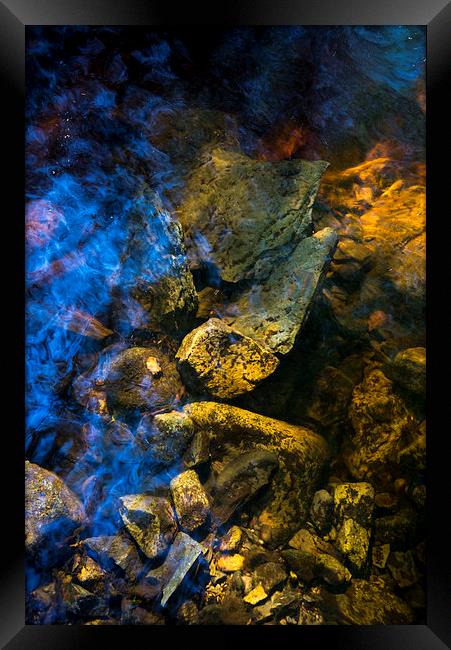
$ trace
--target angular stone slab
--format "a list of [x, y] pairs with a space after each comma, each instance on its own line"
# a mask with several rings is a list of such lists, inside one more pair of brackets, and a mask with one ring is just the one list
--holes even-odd
[[194, 563], [202, 552], [202, 548], [200, 544], [194, 540], [188, 535], [182, 532], [178, 532], [162, 566], [150, 571], [145, 578], [151, 580], [155, 580], [163, 584], [161, 604], [164, 607], [171, 596], [179, 586]]
[[51, 537], [51, 545], [58, 540], [62, 541], [78, 527], [84, 523], [86, 515], [82, 504], [76, 496], [57, 475], [35, 464], [25, 461], [25, 521], [26, 547], [29, 552], [34, 552], [40, 545], [44, 546]]
[[321, 161], [311, 162], [300, 160], [274, 162], [258, 161], [239, 153], [217, 148], [211, 152], [206, 162], [197, 167], [188, 179], [184, 200], [179, 208], [178, 215], [185, 231], [190, 261], [195, 265], [207, 262], [215, 266], [223, 281], [236, 282], [243, 279], [266, 277], [278, 259], [289, 256], [299, 241], [311, 232], [311, 211], [321, 177], [329, 163]]
[[285, 354], [293, 347], [297, 334], [307, 319], [312, 301], [331, 260], [338, 236], [332, 229], [326, 228], [300, 241], [290, 256], [275, 266], [273, 271], [261, 285], [255, 284], [241, 294], [237, 301], [227, 307], [224, 317], [237, 329], [273, 352]]
[[168, 499], [141, 494], [121, 496], [120, 514], [128, 530], [146, 556], [152, 559], [164, 552], [174, 537], [177, 527], [172, 507]]
[[269, 351], [250, 338], [242, 335], [238, 330], [231, 328], [220, 319], [212, 318], [191, 332], [184, 338], [176, 356], [177, 367], [186, 385], [198, 391], [205, 392], [214, 397], [221, 399], [232, 398], [252, 390], [275, 370], [279, 364], [278, 359]]
[[218, 471], [231, 459], [250, 450], [266, 450], [274, 453], [279, 462], [279, 468], [272, 479], [269, 490], [270, 497], [258, 516], [259, 523], [263, 537], [269, 543], [276, 545], [288, 539], [303, 524], [323, 466], [328, 456], [328, 448], [325, 440], [305, 427], [293, 425], [228, 405], [212, 402], [196, 402], [185, 406], [181, 411], [156, 415], [154, 421], [155, 427], [162, 431], [172, 431], [177, 430], [183, 435], [192, 435], [200, 430], [208, 433], [210, 440], [210, 451], [212, 459], [217, 465]]

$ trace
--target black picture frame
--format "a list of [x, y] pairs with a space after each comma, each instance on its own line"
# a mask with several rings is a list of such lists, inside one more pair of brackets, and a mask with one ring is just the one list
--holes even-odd
[[[105, 648], [116, 642], [122, 646], [144, 642], [147, 646], [175, 642], [174, 635], [182, 635], [178, 641], [191, 647], [195, 643], [215, 646], [267, 642], [275, 646], [285, 642], [305, 645], [328, 643], [335, 648], [371, 650], [384, 649], [438, 650], [451, 646], [451, 591], [449, 545], [445, 532], [449, 510], [447, 432], [438, 419], [449, 392], [446, 384], [432, 379], [443, 365], [450, 346], [439, 342], [450, 340], [437, 330], [448, 323], [442, 314], [436, 321], [431, 315], [434, 302], [444, 307], [449, 301], [446, 293], [447, 275], [438, 266], [449, 258], [449, 248], [440, 218], [444, 219], [449, 199], [449, 173], [441, 155], [449, 125], [451, 62], [451, 3], [441, 0], [380, 0], [376, 3], [368, 0], [316, 1], [289, 0], [271, 1], [233, 0], [210, 8], [192, 3], [179, 7], [169, 0], [0, 0], [0, 55], [4, 136], [4, 197], [10, 206], [4, 217], [4, 247], [13, 253], [7, 268], [3, 290], [6, 351], [4, 362], [9, 369], [4, 408], [12, 416], [3, 433], [2, 461], [11, 470], [9, 479], [3, 471], [1, 519], [3, 523], [2, 541], [7, 543], [2, 555], [2, 577], [0, 583], [0, 639], [3, 648], [10, 650], [63, 648]], [[428, 417], [430, 421], [428, 440], [428, 578], [427, 625], [362, 627], [328, 626], [217, 628], [190, 627], [152, 628], [151, 633], [146, 627], [25, 626], [25, 607], [23, 532], [23, 401], [24, 245], [23, 220], [24, 186], [24, 128], [23, 115], [25, 84], [24, 65], [25, 26], [46, 24], [135, 25], [173, 25], [202, 26], [226, 24], [264, 25], [279, 24], [342, 25], [351, 24], [410, 24], [427, 26], [427, 220], [428, 246], [427, 263], [428, 285]]]

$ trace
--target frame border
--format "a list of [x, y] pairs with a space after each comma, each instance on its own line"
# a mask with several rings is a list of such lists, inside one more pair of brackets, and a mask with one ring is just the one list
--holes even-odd
[[[17, 246], [13, 267], [6, 272], [5, 300], [7, 329], [3, 341], [10, 340], [13, 328], [15, 345], [6, 346], [11, 357], [6, 366], [14, 375], [7, 380], [13, 401], [12, 426], [4, 429], [11, 478], [4, 484], [2, 520], [7, 523], [3, 537], [9, 547], [5, 554], [0, 590], [1, 632], [2, 647], [9, 650], [64, 648], [97, 648], [111, 645], [111, 637], [121, 644], [145, 635], [142, 640], [165, 643], [174, 635], [182, 634], [182, 643], [201, 643], [225, 646], [238, 639], [244, 644], [258, 642], [263, 635], [267, 642], [277, 644], [282, 641], [329, 642], [339, 649], [384, 650], [398, 649], [441, 650], [451, 646], [451, 565], [443, 529], [450, 502], [449, 486], [445, 486], [449, 468], [444, 432], [438, 424], [438, 414], [449, 399], [445, 382], [435, 382], [434, 397], [431, 393], [431, 376], [447, 351], [439, 342], [448, 340], [445, 333], [433, 333], [442, 322], [431, 322], [431, 305], [436, 295], [439, 305], [447, 305], [448, 297], [443, 291], [450, 285], [443, 281], [443, 269], [437, 270], [438, 263], [449, 258], [449, 246], [446, 237], [440, 237], [442, 226], [432, 235], [430, 225], [432, 212], [439, 214], [449, 200], [449, 167], [441, 163], [443, 135], [449, 130], [451, 62], [451, 3], [441, 0], [380, 0], [376, 3], [353, 0], [309, 0], [279, 0], [277, 4], [268, 0], [233, 0], [214, 7], [214, 13], [191, 3], [179, 8], [171, 1], [114, 0], [0, 0], [0, 58], [5, 134], [7, 140], [5, 193], [11, 205], [5, 220], [12, 229], [5, 241], [9, 245], [11, 233]], [[24, 242], [23, 219], [24, 175], [24, 134], [23, 121], [25, 85], [25, 26], [50, 24], [129, 25], [252, 25], [291, 24], [321, 25], [348, 24], [414, 24], [427, 26], [427, 221], [428, 245], [427, 264], [428, 282], [427, 338], [429, 366], [427, 396], [430, 425], [428, 439], [428, 546], [427, 625], [383, 626], [222, 627], [219, 636], [210, 627], [153, 627], [150, 638], [146, 626], [38, 626], [24, 625], [25, 610], [23, 531], [23, 428], [24, 361], [17, 361], [17, 351], [24, 347], [24, 305], [21, 290], [24, 286]], [[18, 328], [8, 327], [12, 317], [23, 325]], [[442, 244], [444, 250], [431, 256], [431, 250]], [[434, 345], [439, 346], [439, 359], [434, 353]], [[434, 272], [439, 280], [434, 283]]]

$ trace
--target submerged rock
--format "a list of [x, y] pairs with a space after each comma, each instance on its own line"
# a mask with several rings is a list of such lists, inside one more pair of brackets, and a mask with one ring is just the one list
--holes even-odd
[[250, 617], [242, 600], [233, 595], [229, 595], [223, 598], [222, 603], [208, 605], [199, 612], [198, 622], [202, 625], [246, 625]]
[[194, 330], [185, 337], [176, 355], [177, 366], [186, 385], [199, 392], [205, 392], [214, 397], [222, 399], [232, 398], [252, 390], [264, 379], [274, 372], [279, 363], [278, 359], [268, 350], [218, 319], [212, 318]]
[[392, 476], [399, 474], [399, 453], [419, 435], [418, 426], [400, 398], [394, 392], [392, 383], [378, 368], [367, 372], [363, 382], [355, 387], [349, 411], [349, 416], [355, 433], [344, 447], [343, 453], [346, 464], [352, 475], [358, 480], [370, 479], [373, 484], [385, 486]]
[[351, 574], [339, 560], [338, 555], [332, 546], [307, 530], [302, 528], [290, 541], [289, 544], [294, 550], [288, 550], [282, 551], [282, 555], [289, 566], [301, 580], [307, 583], [316, 578], [321, 578], [330, 585], [341, 585], [347, 583], [351, 580]]
[[205, 523], [209, 515], [209, 500], [195, 470], [187, 470], [172, 479], [170, 485], [171, 492], [180, 526], [187, 531], [192, 531]]
[[390, 368], [390, 375], [395, 382], [406, 389], [425, 397], [426, 387], [426, 350], [421, 346], [416, 348], [410, 348], [398, 353], [395, 358]]
[[94, 393], [103, 395], [109, 407], [130, 410], [150, 411], [165, 408], [171, 408], [177, 401], [177, 395], [182, 386], [181, 380], [176, 368], [172, 355], [156, 344], [145, 347], [135, 347], [103, 353], [94, 369], [78, 377], [74, 384], [75, 396], [82, 405], [87, 406]]
[[374, 489], [369, 483], [362, 482], [358, 483], [345, 483], [339, 484], [335, 487], [334, 496], [334, 503], [336, 522], [338, 526], [346, 519], [352, 519], [362, 526], [367, 527], [371, 526], [374, 506]]
[[276, 562], [267, 562], [256, 567], [253, 576], [254, 582], [257, 584], [261, 584], [265, 592], [270, 595], [274, 590], [282, 585], [287, 578], [287, 575], [283, 565]]
[[353, 572], [359, 573], [363, 570], [366, 564], [369, 550], [370, 538], [370, 532], [353, 519], [345, 519], [338, 530], [335, 542], [337, 548], [346, 559]]
[[155, 558], [166, 550], [175, 535], [177, 527], [172, 507], [168, 499], [142, 494], [124, 496], [120, 498], [121, 504], [120, 513], [126, 527], [144, 554], [149, 558]]
[[326, 490], [323, 489], [318, 491], [314, 494], [310, 510], [310, 517], [315, 527], [320, 534], [327, 533], [332, 524], [333, 510], [334, 501], [333, 498]]
[[136, 581], [144, 569], [144, 565], [133, 542], [126, 533], [122, 531], [113, 536], [101, 536], [84, 539], [83, 543], [87, 551], [94, 554], [94, 558], [105, 564], [108, 568], [115, 565], [122, 569], [130, 580]]
[[272, 478], [267, 497], [257, 516], [257, 523], [263, 540], [272, 545], [277, 545], [288, 539], [302, 523], [307, 514], [313, 492], [328, 454], [327, 444], [323, 438], [301, 426], [293, 425], [228, 405], [211, 402], [196, 402], [185, 406], [181, 411], [156, 415], [154, 419], [155, 426], [162, 434], [176, 435], [180, 437], [188, 437], [199, 431], [206, 431], [210, 438], [210, 452], [213, 462], [220, 465], [218, 472], [230, 460], [250, 450], [261, 450], [273, 453], [278, 461], [279, 467]]
[[209, 312], [220, 314], [221, 318], [244, 335], [250, 337], [272, 352], [284, 354], [288, 353], [293, 346], [299, 331], [306, 321], [313, 301], [327, 269], [337, 241], [337, 236], [331, 228], [326, 228], [302, 240], [289, 255], [278, 261], [265, 279], [238, 287], [227, 296], [220, 293], [214, 298], [210, 297]]
[[127, 332], [130, 328], [159, 330], [176, 334], [183, 333], [192, 325], [196, 312], [198, 303], [192, 275], [188, 267], [183, 231], [175, 216], [164, 209], [158, 196], [145, 188], [141, 196], [136, 197], [134, 206], [128, 220], [129, 231], [118, 284], [115, 318], [119, 330]]
[[[179, 461], [185, 452], [189, 453], [188, 447], [195, 434], [194, 428], [179, 411], [171, 411], [162, 418], [161, 416], [144, 415], [137, 428], [136, 436], [136, 440], [139, 446], [146, 452], [146, 456], [149, 461], [158, 465], [166, 466]], [[198, 433], [203, 436], [203, 431]]]
[[202, 550], [201, 545], [186, 534], [182, 532], [178, 532], [162, 565], [156, 569], [152, 570], [147, 574], [146, 579], [152, 582], [156, 580], [162, 585], [162, 592], [161, 605], [164, 607], [171, 596], [179, 586], [188, 572], [201, 554]]
[[221, 524], [227, 521], [236, 509], [256, 494], [258, 490], [268, 483], [271, 476], [278, 467], [278, 460], [274, 453], [261, 450], [247, 452], [235, 457], [226, 464], [215, 480], [211, 488], [212, 506], [212, 516], [216, 524]]
[[215, 266], [222, 279], [228, 282], [236, 282], [245, 278], [258, 278], [265, 277], [278, 260], [289, 256], [295, 246], [311, 229], [311, 211], [322, 174], [328, 165], [323, 161], [310, 162], [299, 160], [283, 161], [274, 163], [254, 160], [242, 154], [217, 148], [211, 151], [206, 161], [193, 171], [188, 181], [184, 199], [178, 213], [185, 232], [191, 262], [196, 265], [206, 261]]
[[339, 624], [362, 625], [393, 625], [410, 624], [414, 618], [412, 612], [406, 603], [389, 590], [384, 580], [373, 576], [370, 580], [353, 580], [345, 594], [330, 595], [329, 599], [336, 606], [335, 619]]
[[61, 543], [85, 522], [86, 517], [83, 506], [76, 496], [57, 475], [35, 464], [25, 461], [25, 539], [27, 552], [34, 553], [40, 547], [44, 547], [49, 544], [54, 547], [57, 542]]

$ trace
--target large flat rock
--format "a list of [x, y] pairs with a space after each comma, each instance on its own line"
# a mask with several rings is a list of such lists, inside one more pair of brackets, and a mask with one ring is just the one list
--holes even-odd
[[235, 282], [247, 278], [265, 278], [272, 269], [276, 260], [288, 256], [294, 249], [299, 241], [311, 233], [311, 211], [322, 174], [329, 164], [322, 161], [309, 162], [302, 160], [271, 162], [254, 160], [240, 153], [217, 148], [211, 151], [205, 161], [192, 172], [188, 179], [184, 197], [177, 213], [185, 232], [190, 262], [195, 266], [208, 262], [215, 267], [222, 280], [229, 282]]

